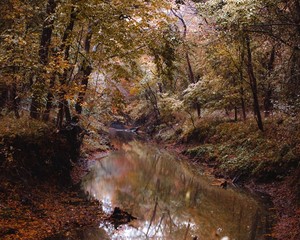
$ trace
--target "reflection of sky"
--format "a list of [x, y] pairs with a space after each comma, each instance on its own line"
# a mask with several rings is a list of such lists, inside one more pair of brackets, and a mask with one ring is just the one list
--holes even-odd
[[[145, 221], [138, 227], [124, 225], [120, 227], [116, 230], [111, 224], [100, 224], [100, 228], [104, 229], [112, 239], [146, 239], [144, 238], [151, 239], [168, 239], [168, 236], [166, 236], [165, 231], [161, 226], [162, 225], [150, 225], [150, 222], [146, 221]], [[196, 229], [196, 225], [189, 222], [184, 222], [180, 224], [182, 225], [182, 227], [186, 229], [188, 228], [192, 230]]]
[[123, 150], [118, 151], [96, 163], [92, 170], [83, 183], [84, 189], [97, 199], [103, 201], [103, 211], [110, 214], [116, 205], [138, 218], [127, 226], [123, 226], [116, 230], [111, 226], [101, 226], [108, 234], [113, 239], [184, 239], [187, 233], [187, 239], [197, 235], [201, 239], [215, 239], [216, 231], [221, 236], [217, 240], [226, 235], [232, 237], [229, 239], [264, 239], [259, 237], [265, 232], [263, 226], [265, 219], [264, 213], [255, 200], [244, 194], [230, 190], [224, 190], [211, 185], [209, 181], [200, 176], [193, 174], [187, 166], [181, 163], [169, 154], [159, 149], [136, 142], [122, 145]]

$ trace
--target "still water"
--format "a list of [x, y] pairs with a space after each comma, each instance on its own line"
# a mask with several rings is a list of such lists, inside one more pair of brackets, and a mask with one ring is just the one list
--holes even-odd
[[268, 222], [266, 210], [258, 200], [246, 193], [233, 188], [223, 189], [212, 184], [213, 179], [200, 173], [172, 154], [152, 144], [139, 141], [115, 141], [115, 145], [119, 149], [105, 158], [98, 161], [92, 166], [91, 171], [82, 182], [82, 186], [89, 194], [103, 203], [103, 210], [110, 214], [116, 206], [131, 214], [138, 219], [116, 228], [109, 223], [100, 225], [98, 229], [90, 229], [86, 231], [84, 239], [90, 240], [99, 239], [178, 239], [183, 240], [187, 239], [210, 240], [220, 239], [251, 240], [265, 239], [266, 227]]

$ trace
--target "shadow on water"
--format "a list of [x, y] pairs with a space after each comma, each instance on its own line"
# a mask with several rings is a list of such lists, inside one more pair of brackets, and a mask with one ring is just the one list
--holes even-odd
[[[82, 187], [93, 197], [103, 202], [103, 210], [111, 214], [115, 207], [119, 207], [138, 219], [116, 229], [112, 224], [102, 223], [98, 228], [105, 231], [109, 239], [211, 239], [230, 239], [253, 240], [266, 239], [265, 235], [267, 231], [268, 219], [267, 212], [262, 204], [248, 194], [230, 188], [226, 190], [211, 184], [211, 180], [192, 171], [190, 167], [166, 151], [136, 140], [136, 135], [122, 131], [113, 131], [112, 134], [115, 144], [119, 150], [112, 153], [107, 157], [95, 163], [90, 172], [82, 183]], [[81, 238], [83, 239], [92, 240], [97, 238]]]

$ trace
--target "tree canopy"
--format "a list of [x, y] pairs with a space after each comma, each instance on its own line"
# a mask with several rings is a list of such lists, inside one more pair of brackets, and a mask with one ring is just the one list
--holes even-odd
[[164, 115], [168, 119], [179, 108], [193, 118], [195, 109], [198, 117], [204, 114], [225, 109], [226, 114], [234, 109], [235, 121], [239, 117], [245, 120], [249, 112], [253, 112], [259, 128], [263, 130], [263, 117], [268, 115], [273, 111], [299, 111], [299, 73], [300, 69], [299, 52], [299, 39], [300, 9], [299, 2], [295, 0], [283, 1], [244, 0], [240, 1], [226, 0], [194, 1], [121, 1], [117, 0], [107, 1], [96, 0], [90, 1], [59, 0], [33, 1], [5, 0], [1, 7], [0, 40], [1, 109], [4, 115], [12, 112], [17, 117], [28, 112], [31, 117], [48, 121], [54, 118], [59, 129], [65, 122], [70, 122], [73, 116], [91, 114], [99, 114], [106, 119], [113, 115], [123, 115], [127, 104], [136, 100], [151, 107], [146, 109], [155, 113], [157, 120], [163, 121]]

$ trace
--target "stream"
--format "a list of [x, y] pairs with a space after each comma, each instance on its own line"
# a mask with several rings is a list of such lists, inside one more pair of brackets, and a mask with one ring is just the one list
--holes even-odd
[[116, 206], [137, 219], [120, 226], [109, 222], [101, 223], [97, 229], [86, 229], [81, 232], [81, 239], [89, 240], [108, 239], [178, 239], [182, 240], [189, 239], [208, 240], [213, 239], [234, 240], [253, 240], [266, 239], [265, 235], [269, 224], [268, 213], [264, 204], [256, 197], [236, 188], [229, 187], [224, 189], [213, 183], [217, 180], [210, 176], [204, 175], [201, 171], [197, 172], [188, 164], [159, 146], [135, 139], [135, 134], [124, 131], [112, 130], [113, 144], [118, 150], [111, 153], [106, 157], [98, 161], [91, 167], [91, 172], [82, 180], [82, 188], [92, 197], [102, 202], [102, 208], [107, 214], [112, 214]]

